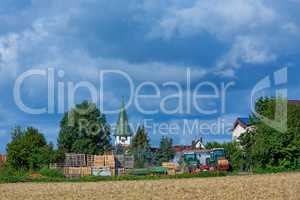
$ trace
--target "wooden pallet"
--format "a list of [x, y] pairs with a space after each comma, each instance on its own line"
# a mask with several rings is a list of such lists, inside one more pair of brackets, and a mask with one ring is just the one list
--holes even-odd
[[69, 167], [84, 167], [88, 166], [86, 164], [86, 155], [84, 154], [67, 153], [66, 153], [65, 155], [65, 159], [64, 166]]
[[91, 167], [64, 167], [64, 175], [67, 177], [78, 177], [89, 176], [92, 174], [92, 170]]

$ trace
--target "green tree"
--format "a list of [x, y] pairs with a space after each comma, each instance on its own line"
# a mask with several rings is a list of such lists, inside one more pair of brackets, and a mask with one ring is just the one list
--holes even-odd
[[7, 165], [12, 168], [17, 170], [20, 169], [27, 170], [31, 169], [32, 170], [36, 170], [48, 165], [49, 163], [53, 161], [53, 146], [47, 143], [42, 133], [40, 133], [37, 129], [30, 127], [24, 130], [18, 127], [13, 130], [12, 135], [11, 133], [12, 138], [11, 142], [7, 146]]
[[[255, 129], [251, 131], [245, 133], [241, 135], [240, 140], [241, 145], [245, 154], [245, 159], [249, 165], [248, 169], [267, 168], [279, 168], [290, 169], [299, 168], [300, 148], [300, 139], [299, 135], [300, 131], [300, 104], [288, 103], [287, 110], [287, 131], [283, 132], [278, 131], [274, 129], [264, 122], [257, 119], [255, 121]], [[256, 111], [261, 115], [270, 119], [274, 118], [275, 111], [276, 107], [276, 103], [284, 101], [283, 99], [267, 98], [260, 98], [256, 103]]]
[[110, 137], [110, 127], [107, 122], [105, 117], [96, 106], [94, 103], [89, 103], [85, 100], [83, 103], [79, 104], [74, 108], [70, 111], [64, 114], [63, 118], [60, 124], [60, 131], [58, 139], [58, 146], [61, 152], [83, 153], [88, 154], [103, 154], [106, 150], [111, 150]]
[[224, 148], [229, 159], [232, 164], [234, 169], [242, 168], [247, 170], [266, 169], [293, 169], [300, 168], [300, 103], [290, 102], [281, 98], [259, 98], [255, 104], [256, 112], [269, 119], [275, 119], [276, 105], [287, 102], [287, 131], [281, 132], [273, 128], [268, 124], [253, 115], [249, 118], [254, 127], [241, 135], [239, 139], [239, 143], [226, 143], [222, 144], [214, 143], [210, 143], [205, 146], [208, 148], [213, 148], [222, 147]]
[[151, 158], [151, 154], [148, 136], [146, 131], [144, 127], [139, 127], [136, 134], [134, 136], [132, 140], [131, 149], [132, 154], [134, 155], [135, 161], [135, 167], [138, 168], [142, 168], [150, 164], [149, 161]]
[[159, 166], [162, 162], [168, 162], [174, 158], [175, 153], [175, 149], [173, 147], [173, 142], [171, 138], [167, 137], [162, 137], [160, 143], [159, 149], [156, 156], [156, 162]]
[[126, 153], [125, 149], [121, 144], [117, 144], [115, 147], [115, 152], [117, 155], [121, 155]]
[[221, 148], [225, 146], [220, 143], [216, 142], [208, 142], [205, 146], [206, 149]]

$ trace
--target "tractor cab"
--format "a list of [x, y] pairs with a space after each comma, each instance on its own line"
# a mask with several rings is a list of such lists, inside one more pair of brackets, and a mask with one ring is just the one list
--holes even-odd
[[184, 165], [186, 169], [186, 171], [188, 170], [190, 172], [194, 171], [194, 170], [198, 169], [200, 164], [196, 154], [193, 152], [187, 152], [183, 154], [183, 160], [182, 165]]
[[216, 148], [212, 150], [210, 154], [210, 158], [211, 162], [215, 162], [221, 159], [225, 159], [225, 152], [224, 148]]

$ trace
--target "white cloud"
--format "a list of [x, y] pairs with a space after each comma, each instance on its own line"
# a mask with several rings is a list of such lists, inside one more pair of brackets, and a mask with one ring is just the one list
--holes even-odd
[[232, 0], [223, 1], [215, 0], [197, 0], [192, 6], [188, 7], [177, 6], [176, 3], [171, 4], [165, 15], [159, 21], [151, 33], [152, 36], [161, 36], [166, 38], [170, 38], [174, 35], [178, 34], [182, 36], [187, 36], [197, 34], [204, 32], [208, 32], [215, 35], [221, 39], [228, 36], [245, 31], [245, 32], [253, 30], [274, 22], [277, 17], [275, 12], [271, 7], [266, 5], [261, 1], [254, 1]]
[[198, 66], [191, 66], [179, 64], [173, 64], [161, 62], [149, 62], [138, 64], [134, 64], [123, 60], [113, 59], [99, 59], [98, 65], [104, 68], [124, 70], [126, 72], [137, 81], [154, 81], [158, 83], [169, 81], [177, 81], [181, 83], [186, 81], [186, 76], [187, 68], [190, 68], [192, 75], [193, 80], [197, 80], [197, 79], [201, 78], [207, 74], [207, 70]]
[[35, 56], [39, 54], [41, 49], [47, 49], [51, 50], [52, 46], [50, 41], [57, 41], [56, 37], [55, 32], [62, 29], [68, 19], [66, 15], [61, 15], [51, 18], [40, 18], [33, 22], [32, 26], [20, 32], [15, 32], [9, 33], [0, 37], [0, 63], [1, 81], [11, 78], [15, 77], [21, 69], [28, 68], [28, 66], [24, 66], [22, 62], [30, 56]]
[[[29, 69], [39, 69], [54, 68], [57, 70], [64, 70], [65, 74], [65, 78], [59, 81], [71, 81], [75, 83], [81, 81], [89, 81], [97, 87], [99, 84], [99, 70], [108, 69], [117, 69], [126, 72], [135, 81], [153, 81], [158, 84], [167, 81], [176, 81], [181, 84], [185, 84], [186, 80], [186, 73], [187, 67], [191, 68], [192, 77], [192, 81], [200, 79], [209, 72], [205, 69], [198, 66], [187, 66], [180, 63], [169, 63], [156, 61], [140, 63], [132, 63], [119, 58], [91, 57], [86, 50], [82, 48], [78, 48], [67, 51], [65, 49], [59, 34], [56, 33], [67, 28], [65, 26], [68, 19], [68, 14], [47, 19], [39, 19], [34, 22], [31, 27], [19, 33], [13, 33], [0, 37], [0, 53], [1, 57], [0, 64], [2, 68], [1, 75], [1, 81], [14, 81], [17, 76]], [[47, 82], [40, 83], [41, 79], [34, 79], [29, 81], [24, 90], [27, 96], [32, 99], [40, 99], [40, 94], [47, 90]], [[119, 105], [119, 101], [117, 101], [116, 94], [110, 93], [106, 94], [110, 100], [109, 106]], [[110, 86], [112, 91], [119, 86], [117, 82]], [[28, 62], [24, 66], [23, 61], [28, 59], [34, 58], [32, 62]]]
[[235, 74], [235, 69], [240, 67], [243, 63], [250, 64], [262, 64], [270, 62], [276, 60], [276, 56], [265, 44], [267, 40], [262, 40], [260, 37], [245, 36], [241, 37], [238, 37], [234, 42], [230, 50], [227, 54], [223, 56], [223, 58], [218, 61], [216, 68], [216, 74], [218, 74], [227, 77], [233, 77]]
[[18, 44], [18, 40], [19, 36], [16, 34], [11, 34], [5, 37], [0, 37], [0, 70], [1, 74], [6, 74], [6, 76], [9, 76], [15, 73], [15, 68], [17, 64], [17, 58]]
[[172, 1], [166, 10], [164, 15], [155, 23], [149, 35], [150, 37], [167, 39], [167, 40], [178, 37], [189, 37], [208, 33], [213, 36], [222, 43], [230, 47], [228, 51], [216, 61], [216, 65], [215, 69], [218, 75], [231, 77], [235, 76], [236, 70], [244, 63], [260, 65], [276, 60], [278, 54], [283, 51], [282, 47], [288, 42], [294, 40], [299, 30], [298, 26], [292, 19], [286, 10], [281, 10], [275, 2], [255, 0], [254, 1], [236, 0], [218, 1], [220, 0], [195, 0], [190, 5], [184, 6], [177, 1]]

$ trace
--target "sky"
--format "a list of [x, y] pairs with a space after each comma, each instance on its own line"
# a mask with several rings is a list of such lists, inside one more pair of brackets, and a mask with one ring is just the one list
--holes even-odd
[[[300, 99], [298, 92], [299, 79], [300, 15], [300, 0], [277, 1], [265, 0], [192, 0], [188, 1], [170, 0], [161, 1], [145, 0], [129, 0], [125, 1], [107, 0], [54, 0], [50, 1], [28, 0], [1, 0], [0, 5], [0, 152], [5, 152], [6, 145], [10, 140], [10, 133], [15, 126], [34, 126], [44, 134], [47, 140], [55, 144], [59, 129], [59, 123], [64, 113], [75, 104], [85, 100], [94, 101], [104, 114], [111, 125], [115, 124], [118, 114], [108, 112], [120, 108], [122, 97], [128, 105], [128, 115], [133, 130], [139, 125], [144, 124], [146, 119], [151, 144], [155, 146], [159, 144], [159, 139], [165, 135], [172, 137], [175, 144], [190, 144], [193, 139], [203, 137], [205, 141], [231, 141], [230, 129], [236, 117], [246, 117], [250, 115], [252, 102], [251, 96], [256, 85], [266, 77], [270, 77], [272, 84], [256, 95], [273, 95], [278, 87], [287, 89], [289, 99]], [[35, 109], [49, 106], [49, 91], [53, 88], [53, 107], [42, 113], [28, 113], [20, 103]], [[274, 84], [274, 73], [283, 69], [287, 71], [287, 80], [281, 85]], [[184, 134], [183, 126], [197, 121], [199, 126], [204, 125], [203, 129], [192, 129], [189, 134]], [[48, 86], [48, 74], [54, 73], [53, 87]], [[71, 101], [68, 95], [72, 89], [79, 87], [74, 94], [74, 101]], [[170, 131], [169, 126], [176, 124], [180, 126], [180, 130]], [[187, 98], [195, 92], [202, 96], [194, 101], [194, 96]], [[36, 74], [22, 79], [26, 73]], [[204, 113], [203, 110], [214, 110], [214, 113]], [[217, 129], [207, 128], [217, 125]], [[182, 99], [176, 98], [177, 93]], [[224, 85], [229, 87], [224, 91]], [[178, 105], [183, 105], [177, 111]], [[144, 112], [150, 109], [154, 112]], [[144, 95], [141, 99], [138, 94]], [[61, 85], [63, 89], [59, 92]]]

